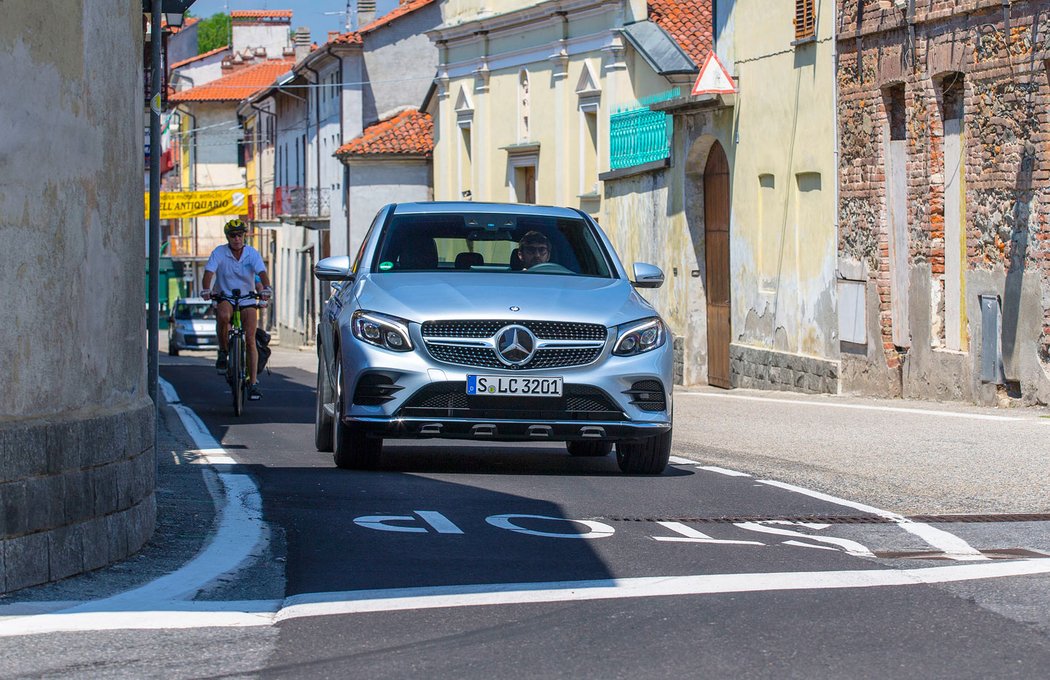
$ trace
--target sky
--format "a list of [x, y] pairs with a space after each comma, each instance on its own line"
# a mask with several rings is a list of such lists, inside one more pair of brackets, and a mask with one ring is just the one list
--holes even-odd
[[194, 16], [205, 18], [217, 13], [239, 10], [293, 10], [292, 29], [303, 26], [310, 27], [312, 39], [319, 44], [324, 43], [330, 30], [345, 31], [345, 14], [347, 4], [346, 0], [196, 0], [189, 10]]

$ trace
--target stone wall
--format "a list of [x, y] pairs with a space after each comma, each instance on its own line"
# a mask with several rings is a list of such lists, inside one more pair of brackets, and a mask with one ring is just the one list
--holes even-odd
[[0, 30], [0, 91], [0, 120], [5, 121], [0, 143], [0, 288], [4, 293], [4, 319], [0, 331], [0, 593], [102, 566], [136, 551], [150, 535], [154, 522], [153, 406], [146, 389], [144, 286], [143, 154], [144, 110], [141, 6], [122, 0], [5, 3]]
[[6, 592], [102, 567], [136, 552], [153, 533], [155, 518], [154, 494], [153, 415], [152, 403], [133, 410], [124, 410], [84, 419], [52, 419], [0, 424], [0, 592]]
[[801, 392], [819, 394], [827, 393], [836, 394], [839, 390], [839, 362], [733, 343], [730, 346], [731, 377], [733, 387]]
[[[869, 351], [851, 357], [845, 389], [859, 392], [877, 383], [887, 392], [929, 398], [950, 398], [993, 403], [996, 386], [981, 382], [978, 370], [981, 334], [978, 295], [996, 295], [1002, 299], [1005, 383], [1017, 385], [1025, 403], [1050, 403], [1050, 154], [1047, 111], [1050, 107], [1046, 60], [1050, 58], [1050, 3], [988, 0], [941, 0], [917, 4], [912, 16], [888, 3], [838, 1], [840, 177], [839, 260], [863, 267], [875, 293], [867, 297], [867, 315], [879, 321], [875, 333], [868, 336]], [[886, 142], [892, 136], [906, 140], [907, 267], [894, 284], [885, 175]], [[945, 119], [962, 116], [962, 228], [961, 283], [947, 280], [952, 263], [946, 261], [946, 186], [953, 169], [945, 167]], [[961, 286], [961, 348], [954, 348], [948, 340], [947, 289]], [[901, 281], [907, 282], [908, 313], [896, 315], [901, 328], [908, 319], [908, 338], [894, 337], [893, 296], [903, 294]], [[848, 376], [899, 375], [900, 384], [894, 387], [883, 380], [853, 382]]]

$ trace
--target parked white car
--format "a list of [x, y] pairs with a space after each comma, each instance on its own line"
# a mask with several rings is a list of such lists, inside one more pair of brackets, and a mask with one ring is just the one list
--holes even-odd
[[214, 350], [218, 348], [217, 339], [217, 322], [214, 308], [210, 302], [198, 297], [176, 299], [169, 317], [168, 336], [168, 354], [176, 357], [180, 350]]

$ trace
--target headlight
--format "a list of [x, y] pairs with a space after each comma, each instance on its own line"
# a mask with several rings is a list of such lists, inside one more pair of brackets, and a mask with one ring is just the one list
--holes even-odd
[[408, 330], [408, 322], [402, 319], [373, 312], [359, 310], [354, 312], [351, 320], [352, 332], [355, 337], [362, 341], [394, 351], [409, 351], [413, 349]]
[[632, 356], [655, 349], [663, 345], [665, 340], [665, 331], [663, 322], [658, 318], [651, 318], [618, 326], [616, 343], [613, 350], [613, 355], [624, 356]]

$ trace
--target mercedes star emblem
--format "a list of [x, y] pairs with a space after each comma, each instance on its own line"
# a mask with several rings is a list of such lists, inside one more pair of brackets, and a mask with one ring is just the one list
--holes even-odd
[[518, 325], [512, 325], [503, 328], [497, 333], [496, 340], [497, 353], [502, 362], [509, 366], [519, 367], [527, 363], [532, 357], [536, 348], [536, 338], [528, 328]]

